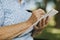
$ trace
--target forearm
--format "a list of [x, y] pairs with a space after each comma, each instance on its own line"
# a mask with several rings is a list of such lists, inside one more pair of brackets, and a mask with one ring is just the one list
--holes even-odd
[[[17, 24], [18, 25], [6, 26], [6, 27], [2, 27], [0, 28], [0, 39], [10, 39], [17, 36], [17, 35], [20, 35], [22, 31], [25, 31], [28, 28], [28, 26], [25, 26], [27, 24], [25, 23], [25, 25], [23, 26], [24, 23], [20, 25], [20, 24]], [[31, 25], [29, 24], [29, 25]], [[25, 29], [25, 30], [24, 29]], [[19, 33], [20, 32], [20, 33]], [[18, 34], [19, 33], [19, 34]]]
[[[37, 18], [32, 18], [35, 16], [31, 16], [31, 17], [28, 21], [21, 23], [13, 25], [2, 27], [0, 29], [0, 39], [10, 39], [15, 37], [21, 34], [27, 30], [34, 22], [36, 22], [36, 19]], [[34, 21], [34, 20], [35, 20], [35, 21]]]

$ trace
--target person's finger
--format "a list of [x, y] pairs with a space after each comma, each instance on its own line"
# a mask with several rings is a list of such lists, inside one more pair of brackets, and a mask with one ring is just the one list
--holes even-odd
[[37, 30], [40, 28], [38, 26], [34, 26], [34, 29]]
[[35, 15], [36, 15], [36, 16], [39, 20], [42, 14], [43, 16], [45, 14], [44, 10], [40, 9], [36, 10], [35, 10], [31, 13]]
[[44, 19], [42, 19], [39, 23], [39, 27], [42, 28], [43, 28], [44, 24], [43, 21], [44, 23]]
[[41, 21], [41, 25], [43, 28], [44, 24], [44, 19], [42, 19]]
[[40, 9], [39, 9], [35, 12], [40, 15], [40, 16], [45, 14], [44, 10]]
[[47, 16], [45, 20], [45, 26], [47, 24], [49, 20], [49, 16]]

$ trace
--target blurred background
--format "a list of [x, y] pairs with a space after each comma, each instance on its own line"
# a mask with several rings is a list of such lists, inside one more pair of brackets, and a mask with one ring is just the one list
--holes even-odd
[[53, 8], [59, 11], [59, 13], [53, 17], [52, 16], [47, 26], [43, 31], [43, 32], [35, 37], [35, 40], [60, 40], [60, 0], [35, 0], [36, 3], [34, 4], [37, 6], [33, 7], [36, 9], [41, 8], [45, 10], [47, 12]]

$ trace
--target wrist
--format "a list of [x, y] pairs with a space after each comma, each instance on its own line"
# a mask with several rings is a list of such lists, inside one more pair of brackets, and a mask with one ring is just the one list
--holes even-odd
[[37, 17], [34, 15], [32, 15], [28, 21], [28, 23], [33, 24], [37, 21]]

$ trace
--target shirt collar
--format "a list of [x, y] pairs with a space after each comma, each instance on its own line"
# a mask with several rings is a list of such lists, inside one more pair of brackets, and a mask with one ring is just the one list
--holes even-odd
[[21, 4], [31, 1], [29, 0], [21, 0]]
[[26, 1], [25, 0], [21, 0], [21, 4], [25, 3]]

